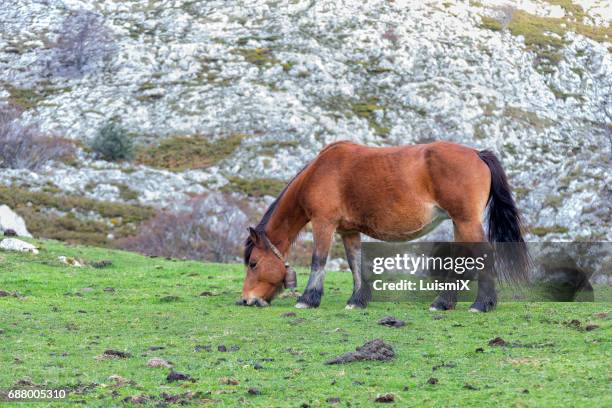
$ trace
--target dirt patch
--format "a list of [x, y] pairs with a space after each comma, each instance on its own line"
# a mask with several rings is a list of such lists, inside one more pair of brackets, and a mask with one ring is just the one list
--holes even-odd
[[456, 364], [452, 363], [444, 363], [432, 367], [432, 371], [435, 371], [442, 368], [455, 368], [456, 366]]
[[599, 326], [594, 324], [590, 324], [585, 327], [586, 332], [587, 331], [591, 331], [595, 330], [599, 328]]
[[593, 316], [597, 318], [604, 319], [608, 317], [609, 313], [607, 312], [597, 312], [599, 313], [595, 313]]
[[253, 387], [249, 388], [248, 391], [247, 391], [249, 395], [261, 395], [261, 391], [259, 389]]
[[203, 350], [209, 352], [213, 351], [212, 350], [212, 346], [210, 345], [197, 345], [194, 347], [194, 351], [197, 352], [199, 352]]
[[235, 386], [240, 384], [238, 380], [232, 378], [226, 377], [224, 377], [220, 379], [220, 384], [223, 385], [231, 385]]
[[148, 403], [150, 400], [149, 396], [143, 395], [137, 395], [135, 396], [131, 396], [125, 397], [122, 401], [122, 402], [132, 404], [144, 404]]
[[160, 302], [164, 303], [168, 303], [177, 302], [181, 300], [182, 299], [178, 296], [174, 295], [169, 295], [160, 298]]
[[389, 394], [391, 393], [387, 394], [379, 395], [375, 400], [375, 402], [380, 403], [391, 403], [395, 401], [395, 397], [394, 394]]
[[16, 381], [13, 386], [16, 387], [35, 387], [36, 385], [28, 378], [24, 378]]
[[216, 296], [211, 292], [209, 291], [204, 291], [200, 293], [199, 296], [204, 297]]
[[112, 375], [108, 377], [108, 380], [112, 382], [115, 387], [122, 387], [127, 385], [132, 386], [133, 386], [137, 385], [135, 381], [127, 379], [121, 376], [117, 375]]
[[236, 352], [240, 350], [240, 347], [236, 345], [233, 345], [228, 348], [228, 347], [222, 344], [218, 346], [218, 351], [221, 352]]
[[104, 259], [106, 260], [95, 261], [90, 264], [93, 268], [100, 269], [108, 267], [113, 265], [113, 262], [110, 260], [108, 260]]
[[340, 402], [340, 398], [338, 397], [330, 397], [326, 399], [326, 402], [330, 404], [339, 404]]
[[79, 383], [68, 385], [64, 385], [57, 388], [69, 390], [68, 391], [72, 394], [80, 395], [88, 393], [93, 391], [100, 385], [96, 383], [85, 383], [77, 382]]
[[192, 377], [187, 374], [182, 373], [174, 371], [171, 371], [167, 376], [166, 378], [167, 382], [189, 381], [194, 382], [196, 381]]
[[125, 352], [118, 350], [108, 349], [106, 350], [105, 350], [101, 357], [105, 359], [110, 359], [115, 358], [126, 359], [131, 357], [131, 353]]
[[477, 353], [484, 353], [484, 349], [480, 347], [478, 348], [476, 348], [475, 351]]
[[427, 380], [427, 384], [432, 385], [436, 385], [440, 382], [439, 381], [437, 378], [433, 377], [432, 377]]
[[392, 316], [386, 316], [379, 320], [378, 323], [380, 325], [397, 328], [402, 327], [406, 325], [406, 321], [400, 320]]
[[297, 316], [295, 312], [288, 312], [281, 314], [281, 317], [295, 317]]
[[173, 364], [166, 360], [160, 358], [154, 357], [156, 358], [151, 358], [147, 363], [147, 367], [154, 368], [162, 367], [165, 368], [171, 368]]
[[494, 347], [502, 347], [507, 346], [508, 343], [500, 337], [495, 337], [495, 338], [489, 341], [488, 344], [489, 346]]
[[364, 360], [377, 361], [389, 361], [395, 357], [395, 353], [392, 346], [386, 343], [381, 339], [376, 339], [365, 343], [362, 347], [357, 347], [355, 352], [348, 352], [324, 363], [329, 365], [336, 364], [341, 364]]
[[465, 383], [463, 387], [464, 389], [477, 391], [479, 388], [471, 384], [467, 383]]

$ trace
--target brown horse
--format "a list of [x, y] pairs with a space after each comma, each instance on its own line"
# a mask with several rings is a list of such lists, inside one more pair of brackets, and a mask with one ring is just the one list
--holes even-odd
[[[368, 147], [343, 140], [329, 145], [293, 178], [266, 212], [258, 226], [250, 229], [245, 246], [244, 261], [247, 268], [240, 304], [266, 306], [282, 288], [295, 286], [295, 274], [286, 261], [292, 243], [307, 223], [311, 223], [314, 241], [310, 278], [303, 293], [298, 299], [296, 308], [318, 307], [323, 293], [324, 268], [335, 231], [341, 236], [354, 281], [353, 293], [346, 308], [366, 307], [360, 271], [360, 233], [385, 241], [402, 241], [415, 239], [433, 230], [441, 221], [449, 218], [453, 221], [455, 242], [487, 242], [481, 219], [488, 204], [489, 242], [522, 242], [520, 218], [501, 164], [493, 153], [446, 142], [396, 147]], [[488, 311], [496, 305], [495, 285], [492, 276], [479, 276], [478, 294], [471, 311]], [[455, 308], [456, 295], [444, 293], [433, 302], [432, 309], [443, 310]], [[511, 273], [517, 276], [525, 272], [523, 263], [513, 263], [517, 266]]]

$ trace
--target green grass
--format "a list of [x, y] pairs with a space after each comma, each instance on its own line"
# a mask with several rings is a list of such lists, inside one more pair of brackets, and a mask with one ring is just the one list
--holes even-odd
[[[394, 393], [396, 406], [610, 406], [610, 318], [595, 313], [609, 311], [609, 304], [506, 303], [490, 314], [468, 314], [466, 304], [460, 304], [457, 311], [431, 314], [425, 304], [372, 303], [366, 311], [343, 310], [351, 288], [350, 273], [328, 273], [325, 296], [319, 310], [296, 310], [292, 299], [278, 299], [268, 308], [261, 309], [233, 306], [242, 286], [243, 268], [239, 265], [206, 264], [144, 257], [130, 253], [85, 247], [66, 246], [55, 241], [34, 241], [42, 248], [38, 256], [0, 252], [0, 290], [20, 293], [20, 297], [0, 297], [0, 389], [7, 389], [20, 379], [29, 378], [33, 383], [50, 387], [70, 387], [77, 390], [69, 398], [88, 407], [131, 406], [120, 401], [129, 396], [148, 395], [159, 406], [162, 394], [196, 393], [183, 399], [189, 404], [207, 403], [212, 406], [329, 406], [328, 398], [340, 398], [339, 406], [375, 406], [374, 399], [382, 393]], [[397, 356], [392, 362], [361, 362], [337, 366], [324, 365], [325, 360], [379, 337], [394, 346]], [[196, 378], [195, 382], [166, 383], [167, 368], [147, 368], [146, 362], [154, 356], [172, 361], [176, 370]], [[109, 258], [114, 265], [101, 269], [68, 267], [56, 261], [60, 254], [91, 262]], [[407, 321], [407, 326], [397, 329], [378, 326], [376, 321], [387, 314]], [[130, 359], [95, 359], [108, 349], [130, 352]], [[498, 336], [511, 343], [512, 347], [490, 347], [488, 341]], [[119, 374], [133, 383], [118, 387], [107, 377]], [[219, 352], [219, 345], [240, 347], [236, 352]], [[590, 332], [582, 329], [587, 324], [597, 324], [601, 327]], [[223, 385], [224, 378], [236, 379], [238, 385]], [[566, 323], [575, 318], [581, 322], [580, 329]], [[300, 287], [305, 284], [305, 270], [299, 272]], [[246, 391], [254, 386], [262, 393], [254, 396]], [[210, 346], [211, 351], [195, 351], [197, 346]], [[431, 377], [438, 378], [438, 385], [426, 384]], [[296, 317], [282, 317], [285, 312], [296, 312]], [[51, 406], [75, 406], [64, 401]], [[166, 348], [151, 352], [150, 347], [161, 346]], [[211, 292], [211, 296], [198, 296], [203, 291]], [[31, 406], [15, 403], [15, 407]]]

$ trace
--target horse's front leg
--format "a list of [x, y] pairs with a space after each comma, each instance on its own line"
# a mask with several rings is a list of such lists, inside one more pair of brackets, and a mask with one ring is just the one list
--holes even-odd
[[335, 226], [327, 223], [312, 221], [314, 246], [311, 267], [311, 271], [307, 285], [302, 295], [299, 297], [295, 306], [298, 308], [314, 308], [319, 307], [323, 293], [323, 285], [325, 274], [325, 266], [331, 245]]
[[361, 272], [361, 243], [360, 234], [358, 233], [350, 233], [342, 234], [342, 238], [347, 260], [353, 276], [354, 285], [352, 295], [347, 303], [346, 309], [365, 308], [369, 300], [369, 293], [367, 285], [362, 285], [363, 282]]

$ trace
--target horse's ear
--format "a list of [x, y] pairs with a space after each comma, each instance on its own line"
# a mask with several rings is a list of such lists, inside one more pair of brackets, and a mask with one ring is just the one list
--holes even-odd
[[256, 230], [252, 227], [248, 227], [248, 231], [250, 236], [250, 238], [256, 246], [259, 246], [260, 242], [260, 237]]

